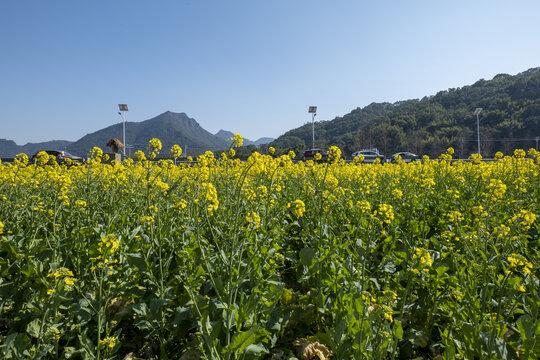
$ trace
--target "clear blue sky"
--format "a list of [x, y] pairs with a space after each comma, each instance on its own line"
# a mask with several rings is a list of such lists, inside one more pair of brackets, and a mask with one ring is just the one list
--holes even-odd
[[112, 1], [2, 0], [0, 4], [0, 138], [15, 140], [19, 145], [56, 139], [75, 141], [86, 134], [119, 122], [117, 103], [129, 104], [128, 121], [143, 121], [166, 111], [185, 112], [213, 134], [222, 128], [254, 140], [264, 136], [274, 137], [311, 120], [307, 106], [318, 105], [317, 120], [330, 120], [373, 102], [390, 102], [432, 95], [438, 91], [471, 84], [481, 78], [488, 79], [499, 73], [514, 74], [540, 65], [540, 1], [459, 0], [449, 1], [271, 0]]

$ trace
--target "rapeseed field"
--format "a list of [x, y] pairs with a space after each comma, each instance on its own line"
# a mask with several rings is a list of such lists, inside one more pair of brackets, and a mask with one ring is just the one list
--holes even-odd
[[[380, 164], [345, 163], [337, 146], [330, 149], [330, 162], [293, 162], [294, 154], [279, 156], [254, 153], [246, 162], [235, 159], [234, 146], [242, 146], [242, 136], [236, 135], [230, 150], [217, 157], [209, 151], [194, 161], [175, 165], [173, 160], [151, 161], [164, 152], [158, 139], [150, 141], [147, 152], [138, 152], [135, 159], [109, 163], [101, 150], [95, 147], [87, 164], [58, 164], [41, 152], [34, 165], [22, 154], [12, 164], [0, 163], [0, 357], [6, 359], [500, 359], [536, 359], [540, 351], [539, 241], [540, 153], [520, 150], [506, 156], [498, 153], [494, 162], [483, 162], [477, 154], [468, 162], [452, 162], [452, 148], [436, 159], [410, 163]], [[180, 146], [169, 149], [175, 161], [182, 153]]]

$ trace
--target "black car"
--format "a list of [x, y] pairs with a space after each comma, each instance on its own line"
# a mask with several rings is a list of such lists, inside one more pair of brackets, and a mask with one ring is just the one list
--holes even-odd
[[409, 162], [418, 161], [420, 160], [419, 156], [413, 153], [409, 152], [399, 152], [392, 155], [391, 162], [393, 163], [397, 162], [396, 157], [399, 156], [400, 156], [402, 162]]
[[[84, 162], [82, 157], [76, 156], [69, 153], [65, 151], [59, 150], [44, 150], [48, 155], [53, 156], [55, 157], [57, 162], [60, 163], [64, 163], [67, 159], [71, 159], [71, 161], [79, 163], [83, 163]], [[31, 161], [35, 162], [38, 152], [32, 156]]]

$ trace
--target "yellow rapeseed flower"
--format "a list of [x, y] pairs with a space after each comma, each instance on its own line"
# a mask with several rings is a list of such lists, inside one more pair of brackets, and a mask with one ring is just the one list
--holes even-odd
[[210, 215], [211, 215], [218, 209], [219, 205], [219, 203], [217, 191], [215, 187], [212, 183], [203, 183], [202, 186], [203, 190], [205, 190], [204, 193], [203, 193], [207, 201], [207, 210]]
[[37, 153], [36, 158], [36, 163], [39, 165], [44, 165], [48, 163], [49, 161], [49, 154], [45, 151], [41, 151]]
[[27, 155], [24, 153], [19, 153], [21, 154], [17, 154], [14, 160], [14, 164], [18, 165], [16, 166], [24, 167], [27, 165], [29, 160], [28, 155]]
[[398, 198], [396, 199], [401, 199], [403, 195], [403, 192], [399, 189], [396, 189], [392, 190], [392, 193], [393, 197]]
[[176, 158], [180, 157], [182, 153], [182, 149], [178, 144], [177, 146], [176, 144], [172, 146], [170, 150], [173, 157]]
[[246, 215], [246, 221], [250, 222], [256, 225], [254, 226], [257, 228], [258, 228], [260, 224], [261, 220], [259, 215], [255, 212], [251, 212]]
[[113, 255], [119, 247], [119, 241], [117, 237], [113, 234], [107, 234], [98, 244], [98, 250], [104, 257], [109, 255]]
[[139, 161], [143, 161], [146, 160], [146, 157], [143, 151], [139, 150], [134, 153], [135, 158]]
[[473, 164], [480, 164], [482, 159], [482, 156], [479, 154], [471, 154], [469, 157]]
[[328, 157], [331, 161], [336, 162], [340, 160], [342, 152], [341, 151], [338, 146], [331, 146], [328, 151]]
[[102, 347], [114, 348], [115, 344], [116, 346], [117, 339], [113, 337], [107, 337], [105, 338], [100, 340], [99, 342], [99, 346]]
[[232, 146], [237, 148], [242, 146], [243, 144], [243, 138], [239, 133], [235, 133], [234, 136], [229, 139], [229, 140], [233, 142], [232, 145]]
[[162, 144], [160, 140], [156, 138], [152, 138], [149, 142], [147, 149], [149, 153], [148, 152], [148, 157], [151, 159], [155, 159], [159, 153], [162, 148]]
[[303, 201], [298, 199], [294, 201], [294, 214], [295, 212], [296, 216], [301, 217], [304, 215], [306, 208], [305, 210], [305, 205]]
[[181, 199], [174, 207], [181, 210], [186, 208], [187, 206], [187, 202], [185, 200]]
[[75, 206], [80, 207], [85, 207], [87, 206], [87, 202], [83, 200], [76, 200], [74, 203]]
[[514, 157], [518, 159], [523, 158], [527, 155], [526, 154], [525, 150], [521, 149], [515, 149], [514, 152]]
[[415, 260], [419, 260], [420, 267], [431, 267], [432, 265], [432, 259], [430, 254], [427, 249], [421, 248], [415, 248], [415, 252], [413, 255], [413, 259]]

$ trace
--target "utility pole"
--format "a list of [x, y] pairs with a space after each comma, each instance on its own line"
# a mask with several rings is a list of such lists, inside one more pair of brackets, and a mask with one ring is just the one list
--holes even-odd
[[119, 114], [121, 115], [123, 122], [123, 136], [124, 154], [124, 159], [126, 156], [126, 148], [127, 146], [125, 138], [125, 111], [128, 111], [128, 107], [127, 104], [119, 104], [119, 110], [120, 110]]
[[311, 113], [312, 115], [312, 149], [316, 148], [315, 147], [315, 141], [314, 122], [314, 117], [316, 116], [317, 106], [309, 106], [308, 113]]
[[481, 108], [476, 108], [474, 114], [476, 115], [477, 119], [477, 136], [478, 150], [478, 154], [481, 155], [480, 144], [480, 140], [479, 123], [479, 115], [483, 109]]

